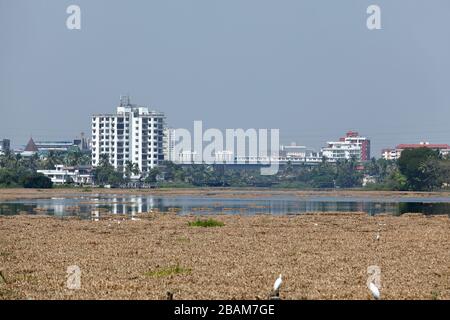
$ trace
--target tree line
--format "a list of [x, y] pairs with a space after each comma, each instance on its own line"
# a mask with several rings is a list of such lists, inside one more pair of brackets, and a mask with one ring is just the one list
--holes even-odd
[[0, 155], [0, 187], [13, 187], [36, 188], [51, 188], [53, 185], [51, 179], [40, 173], [37, 173], [37, 170], [51, 170], [55, 169], [55, 165], [63, 164], [67, 166], [86, 165], [90, 165], [91, 161], [90, 154], [82, 152], [77, 148], [65, 152], [50, 151], [46, 156], [41, 157], [37, 154], [25, 157], [20, 154], [15, 154], [9, 151]]
[[[150, 171], [143, 182], [154, 183], [164, 187], [263, 187], [309, 189], [364, 188], [371, 190], [412, 191], [428, 191], [450, 188], [450, 158], [441, 156], [437, 151], [425, 148], [404, 150], [399, 160], [395, 161], [374, 158], [370, 161], [362, 163], [354, 159], [338, 161], [337, 163], [331, 163], [324, 160], [316, 166], [296, 165], [290, 163], [281, 167], [276, 175], [268, 176], [261, 175], [259, 169], [242, 166], [238, 168], [219, 164], [213, 165], [200, 164], [183, 166], [167, 161]], [[105, 157], [99, 168], [95, 170], [94, 180], [103, 183], [108, 182], [112, 184], [127, 181], [132, 173], [138, 175], [140, 170], [128, 164], [125, 170], [125, 175], [116, 173]]]
[[[276, 175], [268, 176], [261, 175], [259, 168], [225, 166], [220, 164], [212, 165], [205, 164], [184, 166], [166, 161], [159, 166], [150, 170], [140, 181], [163, 187], [259, 187], [313, 189], [355, 188], [364, 188], [372, 190], [425, 191], [448, 189], [450, 185], [450, 160], [448, 156], [444, 157], [437, 152], [427, 148], [404, 149], [399, 160], [395, 161], [374, 158], [370, 161], [362, 163], [353, 159], [340, 161], [333, 163], [323, 160], [319, 165], [313, 166], [287, 164], [281, 167]], [[83, 165], [89, 165], [91, 160], [89, 153], [83, 153], [78, 150], [72, 150], [64, 153], [50, 152], [44, 158], [37, 155], [26, 157], [8, 152], [0, 156], [0, 187], [48, 188], [52, 186], [51, 180], [35, 171], [41, 169], [53, 169], [58, 164], [64, 164], [68, 166]], [[137, 165], [127, 161], [123, 168], [115, 169], [110, 163], [107, 155], [101, 155], [99, 166], [93, 169], [93, 179], [96, 185], [106, 185], [119, 186], [131, 181], [142, 174]]]

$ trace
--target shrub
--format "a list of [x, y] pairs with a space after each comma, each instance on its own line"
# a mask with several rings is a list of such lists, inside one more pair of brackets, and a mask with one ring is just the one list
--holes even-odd
[[201, 220], [203, 219], [197, 219], [197, 220], [193, 222], [189, 222], [189, 224], [188, 225], [192, 227], [220, 227], [224, 226], [224, 223], [213, 219]]
[[27, 175], [21, 178], [21, 183], [24, 188], [38, 188], [47, 189], [52, 188], [53, 184], [51, 180], [47, 177], [42, 174], [30, 174], [32, 175]]
[[151, 270], [143, 274], [146, 276], [153, 277], [165, 277], [173, 275], [182, 274], [191, 272], [191, 269], [185, 268], [177, 264], [176, 266], [172, 266], [163, 268], [159, 268], [156, 270]]

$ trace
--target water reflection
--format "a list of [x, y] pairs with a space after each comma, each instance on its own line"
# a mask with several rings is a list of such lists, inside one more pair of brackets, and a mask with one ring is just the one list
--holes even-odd
[[276, 196], [265, 198], [214, 198], [208, 197], [204, 198], [192, 196], [170, 197], [159, 196], [93, 195], [93, 196], [41, 199], [28, 199], [0, 202], [0, 215], [35, 214], [41, 214], [57, 216], [78, 216], [96, 221], [104, 214], [126, 215], [136, 220], [136, 214], [156, 211], [165, 212], [172, 211], [182, 214], [247, 214], [251, 215], [258, 214], [291, 215], [309, 212], [365, 212], [371, 215], [383, 213], [398, 215], [409, 212], [428, 214], [450, 214], [450, 202], [448, 198], [432, 198], [422, 199], [418, 198], [392, 199], [326, 197], [301, 198]]

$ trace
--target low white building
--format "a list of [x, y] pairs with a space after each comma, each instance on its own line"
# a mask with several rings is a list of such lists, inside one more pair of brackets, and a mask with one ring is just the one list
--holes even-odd
[[448, 156], [450, 153], [450, 145], [446, 144], [431, 144], [428, 142], [421, 142], [417, 144], [401, 144], [397, 145], [395, 149], [382, 149], [382, 158], [386, 160], [395, 160], [399, 159], [401, 155], [403, 150], [410, 149], [428, 148], [439, 152], [443, 156]]
[[291, 143], [290, 145], [284, 145], [280, 146], [280, 155], [281, 157], [294, 158], [306, 158], [308, 152], [307, 147], [303, 146], [296, 145], [295, 143]]
[[383, 149], [382, 152], [381, 157], [386, 160], [396, 160], [400, 157], [401, 153], [401, 151], [396, 149]]
[[63, 165], [56, 165], [54, 170], [37, 170], [38, 173], [41, 173], [50, 178], [53, 183], [58, 185], [59, 184], [65, 184], [71, 181], [76, 184], [81, 185], [92, 184], [91, 166], [85, 166], [67, 167]]

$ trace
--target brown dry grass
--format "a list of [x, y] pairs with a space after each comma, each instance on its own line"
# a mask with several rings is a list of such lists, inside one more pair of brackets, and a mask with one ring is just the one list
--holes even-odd
[[[149, 214], [141, 216], [141, 221], [114, 221], [109, 218], [98, 222], [26, 216], [0, 217], [0, 267], [5, 281], [0, 281], [0, 299], [165, 299], [167, 290], [173, 292], [175, 299], [265, 299], [278, 275], [282, 273], [284, 277], [281, 299], [369, 299], [366, 283], [368, 265], [379, 265], [382, 272], [382, 299], [450, 299], [450, 224], [448, 216], [426, 217], [416, 215], [399, 217], [385, 216], [371, 217], [360, 214], [322, 214], [278, 217], [270, 216], [243, 216], [221, 215], [213, 217], [226, 225], [214, 228], [194, 228], [187, 225], [197, 217], [171, 214]], [[75, 291], [66, 289], [66, 268], [71, 265], [78, 265], [82, 271], [82, 289]], [[381, 240], [374, 240], [380, 227]]]

